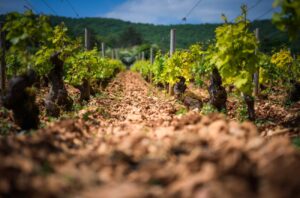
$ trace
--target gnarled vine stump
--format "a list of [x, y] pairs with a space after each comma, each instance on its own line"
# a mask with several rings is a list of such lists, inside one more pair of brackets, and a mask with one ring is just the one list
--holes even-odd
[[36, 80], [36, 75], [34, 71], [30, 70], [26, 74], [12, 78], [9, 82], [8, 89], [6, 95], [2, 98], [3, 102], [3, 106], [13, 111], [13, 117], [16, 124], [23, 130], [34, 129], [38, 128], [39, 122], [39, 110], [37, 105], [35, 102], [35, 93], [30, 89]]
[[225, 89], [222, 85], [222, 79], [217, 68], [214, 68], [211, 75], [210, 80], [209, 92], [210, 98], [210, 104], [220, 111], [224, 109], [226, 110], [226, 108], [227, 94]]
[[254, 101], [254, 97], [250, 96], [251, 95], [244, 94], [244, 100], [247, 106], [248, 118], [251, 121], [255, 121], [256, 117], [255, 114]]
[[60, 113], [60, 107], [64, 110], [71, 110], [73, 104], [73, 100], [69, 97], [63, 80], [63, 62], [59, 57], [60, 53], [56, 52], [51, 56], [50, 60], [53, 65], [53, 68], [47, 76], [50, 84], [50, 90], [45, 100], [45, 103], [47, 115], [58, 117]]

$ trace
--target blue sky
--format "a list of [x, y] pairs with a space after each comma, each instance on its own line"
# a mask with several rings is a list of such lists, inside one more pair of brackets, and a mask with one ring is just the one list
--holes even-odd
[[[240, 10], [239, 8], [242, 3], [246, 4], [250, 7], [254, 6], [249, 12], [249, 17], [251, 20], [259, 18], [262, 19], [270, 18], [274, 10], [272, 10], [272, 4], [273, 0], [0, 0], [0, 14], [15, 11], [23, 12], [26, 8], [23, 6], [32, 7], [35, 12], [40, 13], [64, 16], [73, 17], [98, 17], [115, 18], [133, 22], [161, 24], [177, 24], [183, 23], [182, 18], [186, 16], [193, 7], [198, 3], [198, 4], [187, 17], [186, 23], [217, 23], [222, 22], [220, 16], [223, 12], [231, 20], [239, 14]], [[74, 7], [75, 11], [71, 8]], [[75, 13], [77, 12], [79, 16]]]

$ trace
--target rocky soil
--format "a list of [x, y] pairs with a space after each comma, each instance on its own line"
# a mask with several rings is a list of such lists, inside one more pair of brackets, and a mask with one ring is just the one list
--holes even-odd
[[239, 197], [288, 198], [300, 197], [300, 152], [292, 145], [287, 137], [264, 138], [253, 124], [249, 122], [239, 123], [216, 113], [209, 116], [202, 116], [195, 112], [190, 112], [184, 115], [175, 115], [180, 107], [173, 98], [167, 97], [146, 83], [138, 74], [127, 71], [119, 74], [108, 86], [106, 90], [101, 96], [93, 98], [85, 108], [78, 112], [77, 118], [60, 120], [30, 135], [13, 135], [0, 138], [0, 197], [110, 197], [114, 198], [123, 197], [129, 198], [154, 197], [174, 197], [221, 198]]

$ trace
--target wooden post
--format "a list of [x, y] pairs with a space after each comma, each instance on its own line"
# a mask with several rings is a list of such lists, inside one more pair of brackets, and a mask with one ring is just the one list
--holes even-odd
[[[176, 47], [176, 31], [175, 29], [171, 29], [170, 32], [170, 57], [174, 54]], [[168, 90], [170, 95], [173, 95], [174, 89], [173, 91], [173, 87], [170, 83], [169, 86], [169, 90]]]
[[85, 30], [85, 49], [87, 50], [91, 50], [90, 36], [90, 32], [86, 27]]
[[2, 21], [0, 24], [0, 41], [1, 57], [0, 56], [1, 60], [0, 78], [1, 76], [0, 85], [1, 93], [3, 93], [6, 87], [6, 69], [5, 52], [5, 32], [3, 30], [4, 23]]
[[[150, 51], [150, 66], [151, 68], [154, 62], [153, 53], [153, 49], [151, 46]], [[152, 80], [153, 76], [152, 77], [152, 73], [150, 70], [149, 78], [150, 84], [152, 84]]]
[[[90, 98], [91, 87], [90, 84], [90, 79], [84, 78], [82, 84], [82, 89], [87, 91], [82, 91], [85, 92], [84, 97], [83, 95], [84, 99], [89, 100]], [[88, 29], [86, 27], [85, 29], [85, 40], [84, 38], [85, 42], [85, 50], [87, 51], [91, 50], [90, 33]], [[89, 73], [91, 69], [89, 65], [88, 68]]]
[[[259, 94], [259, 73], [260, 67], [258, 64], [258, 68], [257, 70], [254, 74], [254, 96], [256, 96], [256, 98]], [[255, 34], [256, 38], [258, 41], [259, 43], [259, 30], [257, 27], [255, 30]], [[258, 52], [258, 47], [255, 51], [256, 55]]]
[[119, 59], [118, 49], [115, 49], [114, 51], [115, 55], [115, 59]]
[[145, 58], [145, 54], [146, 53], [142, 52], [142, 59], [144, 62]]
[[153, 48], [150, 48], [150, 63], [153, 64], [154, 62]]
[[111, 49], [111, 59], [114, 59], [114, 49]]
[[170, 56], [172, 56], [175, 51], [176, 47], [176, 29], [171, 29], [170, 32]]
[[105, 58], [105, 44], [103, 41], [101, 44], [101, 52], [102, 58]]

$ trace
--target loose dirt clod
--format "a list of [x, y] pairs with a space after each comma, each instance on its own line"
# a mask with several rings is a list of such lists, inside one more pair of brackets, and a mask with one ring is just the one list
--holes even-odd
[[201, 197], [205, 198], [226, 197], [248, 197], [279, 198], [300, 197], [300, 153], [292, 146], [287, 138], [274, 138], [267, 140], [259, 135], [255, 126], [251, 122], [240, 123], [231, 121], [220, 115], [201, 116], [197, 113], [191, 112], [183, 116], [176, 116], [176, 102], [171, 98], [167, 98], [145, 83], [139, 75], [131, 72], [123, 72], [118, 75], [114, 81], [109, 84], [104, 97], [93, 98], [86, 109], [80, 115], [81, 119], [60, 121], [29, 136], [12, 136], [0, 139], [0, 196], [23, 197], [152, 197]]

